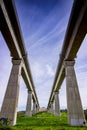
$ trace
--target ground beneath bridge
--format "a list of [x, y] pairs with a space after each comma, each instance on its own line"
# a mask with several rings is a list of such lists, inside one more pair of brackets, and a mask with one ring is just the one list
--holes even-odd
[[18, 112], [18, 115], [17, 122], [16, 126], [10, 127], [6, 126], [2, 127], [1, 125], [0, 130], [87, 130], [87, 126], [83, 127], [73, 127], [68, 125], [67, 122], [67, 112], [63, 112], [65, 111], [61, 112], [61, 116], [59, 117], [58, 117], [46, 112], [42, 112], [38, 113], [37, 114], [32, 116], [33, 117], [29, 117], [25, 116], [25, 112]]

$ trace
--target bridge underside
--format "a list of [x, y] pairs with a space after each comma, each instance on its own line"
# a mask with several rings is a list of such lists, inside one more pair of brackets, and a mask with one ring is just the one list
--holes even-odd
[[[75, 77], [77, 76], [75, 76], [74, 67], [73, 69], [74, 64], [72, 64], [77, 56], [77, 53], [87, 32], [87, 1], [85, 0], [79, 0], [81, 1], [75, 0], [73, 5], [69, 21], [67, 28], [65, 37], [63, 45], [61, 52], [59, 61], [53, 85], [47, 108], [49, 109], [52, 105], [52, 104], [55, 100], [55, 92], [58, 92], [59, 94], [59, 90], [64, 79], [66, 77], [67, 96], [68, 118], [69, 119], [68, 121], [70, 125], [84, 125], [85, 120], [82, 108], [80, 97], [78, 89], [77, 81]], [[74, 92], [73, 89], [69, 86], [71, 86], [74, 88]], [[76, 98], [76, 92], [78, 98]], [[76, 110], [77, 108], [78, 112]], [[72, 94], [71, 92], [72, 89]], [[72, 102], [71, 104], [69, 103]], [[77, 106], [76, 104], [77, 101]], [[78, 107], [79, 105], [79, 109]], [[74, 114], [73, 112], [74, 110]]]
[[[19, 89], [20, 83], [20, 76], [22, 75], [23, 78], [27, 87], [28, 91], [28, 99], [27, 103], [26, 112], [27, 114], [27, 108], [28, 110], [28, 116], [31, 116], [31, 100], [33, 99], [33, 103], [36, 104], [36, 110], [40, 109], [39, 108], [39, 104], [35, 89], [33, 81], [29, 64], [27, 56], [27, 53], [25, 48], [24, 43], [21, 32], [20, 25], [19, 23], [17, 14], [15, 6], [13, 0], [10, 0], [9, 2], [6, 0], [1, 0], [0, 3], [0, 30], [3, 36], [10, 51], [10, 52], [12, 59], [12, 64], [13, 64], [11, 72], [8, 83], [7, 87], [6, 92], [2, 106], [1, 112], [0, 113], [0, 117], [8, 118], [11, 120], [11, 124], [9, 125], [15, 125], [16, 121], [17, 110], [18, 102]], [[29, 97], [33, 97], [31, 98]], [[31, 92], [31, 95], [30, 94]]]
[[[60, 56], [60, 57], [56, 73], [52, 89], [48, 104], [48, 108], [49, 112], [53, 113], [57, 116], [60, 116], [59, 95], [59, 90], [64, 79], [66, 77], [67, 98], [68, 121], [69, 125], [85, 125], [85, 119], [81, 102], [78, 86], [74, 68], [75, 61], [74, 60], [85, 36], [87, 32], [87, 0], [74, 0], [74, 2], [71, 13], [64, 41]], [[31, 116], [32, 114], [31, 108], [32, 102], [31, 102], [33, 98], [33, 113], [37, 112], [39, 108], [39, 104], [34, 85], [31, 73], [26, 51], [23, 40], [16, 10], [13, 0], [8, 1], [6, 0], [1, 0], [0, 3], [0, 30], [3, 36], [10, 51], [12, 59], [12, 68], [8, 83], [6, 92], [2, 106], [1, 112], [0, 113], [0, 117], [8, 118], [12, 120], [10, 125], [15, 125], [16, 123], [17, 110], [20, 81], [20, 76], [21, 74], [23, 78], [28, 89], [28, 97], [26, 109], [26, 115]], [[55, 110], [53, 110], [53, 104], [55, 100]]]

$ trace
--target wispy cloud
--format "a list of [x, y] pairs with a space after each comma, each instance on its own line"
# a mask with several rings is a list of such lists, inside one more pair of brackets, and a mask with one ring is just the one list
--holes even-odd
[[[53, 27], [51, 26], [49, 31], [46, 32], [45, 29], [47, 29], [49, 26], [50, 25], [53, 23], [51, 21], [48, 16], [47, 22], [46, 20], [43, 24], [44, 25], [40, 25], [39, 31], [37, 30], [36, 34], [32, 36], [27, 39], [27, 45], [29, 42], [29, 50], [33, 48], [38, 47], [40, 44], [40, 47], [43, 43], [44, 45], [49, 43], [50, 45], [50, 41], [54, 42], [52, 43], [55, 44], [54, 41], [55, 38], [59, 39], [59, 38], [61, 35], [62, 33], [63, 35], [66, 29], [68, 15], [66, 15], [66, 16], [59, 21], [58, 19], [58, 22]], [[42, 34], [44, 33], [44, 35], [40, 35]], [[52, 18], [55, 19], [55, 17]], [[40, 39], [39, 37], [40, 36]], [[62, 37], [61, 38], [62, 40]]]
[[51, 67], [50, 65], [46, 65], [47, 70], [47, 74], [49, 77], [54, 76], [54, 71]]

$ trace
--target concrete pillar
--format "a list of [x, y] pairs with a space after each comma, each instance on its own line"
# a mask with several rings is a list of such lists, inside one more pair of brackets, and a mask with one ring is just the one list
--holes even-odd
[[33, 114], [36, 114], [36, 103], [37, 102], [33, 101]]
[[59, 97], [59, 93], [57, 92], [55, 92], [55, 114], [56, 116], [60, 116], [60, 110]]
[[40, 112], [39, 111], [39, 107], [40, 106], [36, 105], [36, 113]]
[[28, 97], [27, 102], [26, 111], [25, 115], [30, 116], [32, 116], [32, 109], [31, 111], [32, 107], [32, 91], [28, 91]]
[[36, 114], [38, 111], [38, 106], [36, 104]]
[[21, 68], [21, 60], [12, 60], [13, 65], [9, 79], [5, 95], [2, 106], [0, 114], [0, 117], [7, 118], [9, 118], [11, 122], [9, 125], [15, 125], [16, 123], [17, 112], [18, 104], [19, 90], [19, 82], [20, 84], [19, 80], [20, 82]]
[[53, 105], [53, 101], [51, 101], [51, 102], [50, 106], [51, 104], [49, 111], [50, 113], [54, 114]]
[[53, 101], [51, 101], [51, 110], [53, 110]]
[[51, 108], [51, 106], [49, 106], [47, 110], [50, 114]]
[[66, 76], [66, 83], [67, 99], [68, 115], [68, 121], [70, 125], [77, 126], [81, 126], [85, 125], [85, 118], [83, 110], [81, 101], [79, 92], [78, 87], [77, 81], [75, 73], [74, 66], [75, 61], [64, 61]]

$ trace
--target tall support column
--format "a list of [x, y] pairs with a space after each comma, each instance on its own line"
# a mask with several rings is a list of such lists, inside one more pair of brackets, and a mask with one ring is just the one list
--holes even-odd
[[38, 106], [36, 104], [36, 114], [38, 111]]
[[28, 97], [27, 102], [26, 111], [25, 115], [30, 116], [32, 116], [32, 109], [31, 111], [32, 107], [32, 91], [28, 91]]
[[60, 116], [60, 110], [59, 97], [59, 93], [57, 92], [55, 92], [55, 114], [56, 116]]
[[37, 113], [36, 112], [36, 103], [37, 102], [33, 101], [33, 114]]
[[0, 117], [7, 118], [9, 118], [11, 122], [10, 123], [9, 125], [14, 125], [16, 124], [17, 110], [18, 104], [19, 90], [20, 77], [21, 73], [21, 60], [12, 60], [13, 65], [9, 79], [5, 95], [2, 106], [0, 114]]
[[38, 113], [40, 108], [37, 104], [36, 107], [36, 113]]
[[79, 126], [85, 125], [85, 119], [83, 110], [81, 101], [79, 92], [78, 87], [78, 86], [75, 73], [74, 66], [75, 61], [64, 61], [65, 68], [66, 74], [66, 83], [67, 99], [68, 115], [68, 121], [70, 125]]
[[49, 112], [53, 114], [54, 114], [53, 105], [53, 101], [51, 101], [51, 102], [50, 106], [51, 104]]
[[51, 101], [51, 110], [53, 110], [53, 101]]

